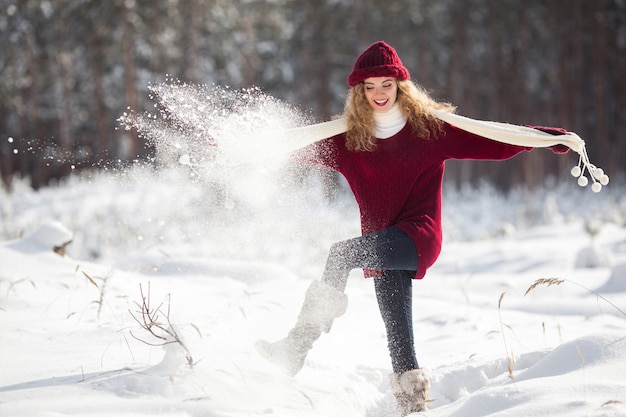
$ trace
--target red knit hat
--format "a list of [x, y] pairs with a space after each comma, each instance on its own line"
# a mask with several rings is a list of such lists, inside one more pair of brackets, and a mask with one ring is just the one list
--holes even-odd
[[397, 78], [399, 80], [405, 80], [410, 79], [409, 71], [405, 68], [402, 62], [393, 47], [382, 41], [378, 41], [369, 46], [356, 60], [351, 73], [348, 78], [348, 86], [353, 87], [367, 78], [372, 77], [388, 76]]

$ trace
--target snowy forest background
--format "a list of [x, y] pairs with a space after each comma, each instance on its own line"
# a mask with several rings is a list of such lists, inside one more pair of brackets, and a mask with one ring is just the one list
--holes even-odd
[[[279, 158], [236, 166], [209, 162], [202, 128], [215, 125], [227, 133], [288, 126], [294, 105], [311, 120], [326, 120], [341, 110], [346, 90], [346, 77], [358, 52], [381, 38], [395, 46], [414, 77], [438, 98], [454, 102], [465, 116], [526, 124], [562, 126], [579, 133], [587, 142], [590, 159], [609, 174], [612, 182], [599, 193], [578, 186], [569, 171], [577, 163], [574, 151], [560, 157], [540, 148], [502, 163], [447, 163], [443, 197], [444, 248], [427, 278], [413, 283], [417, 356], [432, 378], [430, 417], [622, 417], [626, 415], [626, 184], [624, 179], [626, 84], [626, 0], [264, 0], [0, 0], [0, 335], [0, 416], [233, 417], [392, 417], [396, 408], [388, 381], [390, 366], [385, 333], [372, 285], [354, 270], [348, 285], [349, 308], [311, 352], [301, 373], [291, 379], [255, 352], [256, 340], [284, 338], [299, 313], [306, 287], [321, 276], [330, 244], [360, 234], [358, 206], [342, 178]], [[137, 319], [146, 300], [145, 291], [186, 345], [153, 339]], [[165, 140], [146, 145], [136, 131], [123, 129], [118, 118], [130, 109], [155, 122], [146, 129]], [[205, 93], [213, 84], [237, 89], [258, 86], [265, 94], [251, 94], [212, 106]], [[148, 117], [157, 107], [154, 86], [172, 96], [172, 130]]]
[[[128, 108], [139, 111], [150, 109], [149, 86], [170, 78], [190, 83], [227, 85], [236, 88], [255, 86], [324, 120], [341, 111], [346, 90], [345, 79], [357, 54], [371, 42], [382, 39], [394, 45], [415, 79], [439, 99], [451, 101], [466, 116], [523, 124], [562, 126], [578, 133], [587, 141], [591, 157], [618, 181], [624, 167], [626, 119], [626, 3], [622, 0], [389, 0], [383, 3], [372, 0], [309, 1], [305, 0], [57, 0], [0, 0], [0, 134], [1, 170], [4, 187], [10, 187], [13, 177], [28, 177], [36, 190], [78, 169], [108, 167], [148, 157], [151, 151], [135, 133], [116, 128], [119, 115]], [[504, 164], [467, 163], [447, 165], [447, 181], [476, 181], [485, 177], [505, 189], [516, 184], [540, 185], [547, 176], [565, 177], [575, 157], [559, 158], [547, 152], [534, 152]]]

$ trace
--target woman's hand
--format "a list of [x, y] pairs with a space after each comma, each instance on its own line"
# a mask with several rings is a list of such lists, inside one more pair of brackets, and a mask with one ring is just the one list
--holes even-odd
[[549, 149], [556, 154], [566, 154], [570, 149], [568, 146], [560, 144], [555, 145], [551, 146], [550, 145]]

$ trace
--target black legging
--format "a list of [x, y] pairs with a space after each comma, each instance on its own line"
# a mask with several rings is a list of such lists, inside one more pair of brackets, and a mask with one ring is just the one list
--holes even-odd
[[398, 373], [419, 368], [415, 353], [412, 320], [412, 279], [417, 268], [418, 256], [413, 240], [404, 232], [396, 228], [389, 228], [360, 237], [336, 243], [331, 246], [326, 266], [322, 280], [343, 292], [345, 289], [350, 271], [357, 268], [382, 270], [382, 274], [374, 280], [377, 299], [382, 318], [385, 325], [393, 372]]

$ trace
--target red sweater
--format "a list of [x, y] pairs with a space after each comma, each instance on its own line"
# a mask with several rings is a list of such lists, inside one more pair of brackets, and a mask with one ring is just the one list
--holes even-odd
[[[391, 227], [397, 227], [409, 235], [414, 241], [419, 259], [415, 279], [421, 279], [439, 256], [442, 244], [442, 222], [441, 218], [442, 186], [445, 159], [503, 160], [510, 158], [523, 151], [533, 149], [505, 144], [478, 136], [445, 123], [441, 134], [431, 140], [416, 137], [408, 123], [393, 137], [378, 140], [375, 150], [370, 152], [358, 152], [346, 150], [344, 133], [318, 142], [298, 157], [309, 162], [320, 164], [341, 173], [349, 184], [359, 206], [362, 232], [364, 234]], [[364, 273], [369, 277], [379, 275], [374, 271], [368, 270]]]

